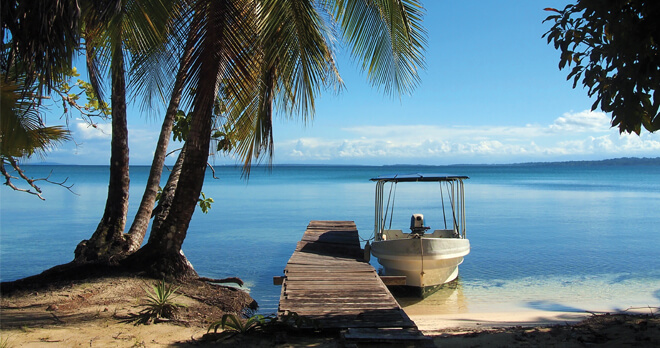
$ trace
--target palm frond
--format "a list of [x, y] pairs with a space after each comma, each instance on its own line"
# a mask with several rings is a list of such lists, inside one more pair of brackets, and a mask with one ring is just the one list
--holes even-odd
[[150, 0], [146, 1], [133, 1], [128, 3], [126, 7], [126, 16], [122, 22], [124, 35], [123, 40], [125, 48], [130, 52], [129, 89], [133, 95], [144, 97], [143, 109], [150, 110], [155, 105], [161, 104], [165, 99], [168, 91], [173, 83], [173, 75], [171, 71], [175, 71], [181, 46], [174, 46], [182, 40], [178, 37], [182, 32], [173, 30], [173, 24], [180, 18], [182, 8], [176, 1], [168, 0]]
[[265, 158], [271, 163], [273, 152], [273, 139], [272, 128], [275, 109], [281, 114], [290, 117], [299, 116], [305, 123], [313, 118], [315, 107], [314, 102], [324, 87], [333, 87], [337, 90], [341, 89], [342, 85], [329, 40], [333, 37], [331, 28], [321, 15], [323, 9], [306, 0], [288, 0], [280, 1], [271, 0], [263, 2], [263, 10], [256, 12], [259, 16], [258, 46], [250, 47], [250, 79], [242, 79], [251, 83], [243, 85], [237, 96], [231, 92], [227, 94], [229, 101], [229, 122], [236, 133], [237, 145], [234, 152], [243, 162], [244, 174], [248, 175], [253, 159], [260, 161]]
[[36, 82], [41, 84], [38, 89], [40, 94], [43, 84], [49, 89], [54, 81], [61, 80], [64, 74], [71, 69], [73, 57], [77, 51], [80, 37], [79, 28], [81, 13], [78, 2], [74, 0], [63, 0], [59, 1], [3, 1], [1, 8], [2, 24], [0, 31], [3, 49], [9, 46], [9, 50], [4, 50], [0, 59], [6, 76], [10, 76], [10, 70], [20, 67], [20, 71], [12, 71], [17, 75], [25, 76], [26, 85], [32, 85]]
[[[17, 83], [7, 81], [0, 85], [0, 155], [10, 157], [28, 157], [36, 153], [42, 156], [52, 146], [70, 139], [69, 133], [65, 128], [58, 126], [45, 126], [41, 116], [34, 102], [25, 98], [28, 94], [20, 89]], [[0, 78], [5, 78], [1, 74]]]
[[271, 0], [264, 3], [263, 19], [262, 48], [264, 52], [266, 70], [274, 70], [277, 83], [274, 87], [277, 94], [276, 102], [279, 110], [288, 115], [300, 115], [304, 120], [311, 119], [314, 113], [314, 101], [323, 88], [331, 85], [340, 86], [341, 80], [335, 64], [331, 46], [326, 40], [331, 31], [326, 22], [322, 20], [318, 7], [308, 0]]
[[420, 82], [418, 71], [424, 68], [424, 53], [426, 42], [426, 33], [422, 25], [423, 9], [419, 0], [336, 0], [335, 13], [342, 29], [345, 38], [351, 46], [353, 57], [361, 61], [362, 70], [366, 71], [372, 85], [384, 88], [385, 93], [392, 95], [409, 94]]
[[177, 3], [171, 9], [170, 18], [164, 31], [166, 35], [163, 42], [148, 45], [144, 50], [132, 52], [132, 62], [129, 74], [130, 78], [129, 88], [134, 96], [141, 96], [143, 101], [141, 106], [143, 110], [156, 110], [158, 105], [165, 103], [174, 84], [174, 81], [183, 53], [189, 49], [190, 44], [187, 40], [186, 34], [192, 32], [190, 11]]

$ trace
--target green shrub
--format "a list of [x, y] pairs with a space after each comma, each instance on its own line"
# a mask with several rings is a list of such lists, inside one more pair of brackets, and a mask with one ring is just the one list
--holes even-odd
[[175, 288], [172, 284], [168, 284], [163, 280], [152, 284], [152, 292], [147, 288], [144, 289], [146, 293], [146, 297], [144, 300], [144, 308], [136, 319], [137, 323], [147, 323], [152, 321], [155, 319], [170, 319], [174, 318], [180, 307], [185, 307], [185, 305], [173, 301], [179, 296], [176, 292], [178, 287]]
[[244, 322], [236, 316], [232, 314], [224, 314], [221, 320], [212, 323], [209, 327], [207, 333], [213, 329], [214, 333], [217, 333], [218, 328], [223, 328], [221, 329], [227, 332], [244, 334], [266, 324], [270, 319], [270, 317], [265, 317], [262, 315], [256, 315], [251, 317]]
[[318, 321], [299, 316], [296, 312], [292, 312], [279, 317], [276, 315], [262, 316], [264, 315], [255, 315], [243, 321], [233, 314], [225, 314], [220, 321], [213, 322], [208, 328], [207, 333], [213, 330], [215, 334], [220, 327], [225, 333], [230, 335], [237, 334], [246, 334], [257, 330], [265, 332], [280, 331], [290, 329], [299, 329], [303, 327], [307, 327], [316, 330], [321, 329]]

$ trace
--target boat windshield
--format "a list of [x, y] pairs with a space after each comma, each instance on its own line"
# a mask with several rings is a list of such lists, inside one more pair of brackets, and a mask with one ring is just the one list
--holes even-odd
[[[434, 228], [452, 232], [466, 239], [464, 193], [463, 180], [469, 177], [449, 174], [418, 174], [392, 175], [379, 176], [370, 180], [377, 182], [376, 186], [374, 231], [376, 240], [380, 240], [384, 230], [392, 230], [393, 220], [395, 228], [399, 228], [408, 221], [413, 213], [429, 213], [423, 216], [426, 222], [430, 221]], [[422, 182], [426, 184], [414, 185], [407, 185], [397, 193], [397, 185], [402, 182]], [[433, 182], [438, 182], [434, 187]], [[395, 200], [397, 207], [395, 212]]]

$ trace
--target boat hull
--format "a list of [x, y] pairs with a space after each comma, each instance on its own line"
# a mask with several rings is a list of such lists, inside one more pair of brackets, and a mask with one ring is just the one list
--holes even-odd
[[458, 275], [458, 267], [470, 250], [469, 240], [460, 238], [408, 238], [374, 241], [371, 247], [371, 252], [383, 267], [384, 275], [391, 276], [406, 276], [406, 287], [421, 288], [417, 292], [422, 296], [432, 292], [441, 285], [455, 279]]

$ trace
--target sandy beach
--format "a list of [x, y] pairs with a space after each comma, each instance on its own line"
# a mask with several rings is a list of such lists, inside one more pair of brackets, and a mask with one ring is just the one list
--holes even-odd
[[[229, 306], [223, 309], [221, 303], [229, 302], [238, 292], [226, 287], [221, 287], [230, 293], [205, 293], [187, 288], [176, 301], [186, 304], [176, 321], [145, 325], [135, 325], [126, 321], [131, 315], [139, 312], [146, 282], [143, 278], [120, 277], [66, 285], [39, 291], [18, 292], [1, 298], [0, 329], [0, 347], [191, 347], [196, 346], [329, 347], [341, 346], [336, 334], [315, 334], [259, 335], [235, 336], [221, 340], [205, 338], [209, 323], [220, 319], [223, 313], [232, 312]], [[434, 314], [426, 313], [419, 306], [411, 309], [409, 315], [425, 335], [432, 337], [436, 346], [552, 346], [579, 347], [589, 344], [597, 346], [619, 346], [627, 344], [651, 347], [660, 345], [660, 320], [657, 307], [618, 315], [534, 310], [505, 312]], [[214, 296], [218, 297], [215, 302], [208, 300]]]
[[468, 313], [458, 314], [431, 314], [409, 315], [416, 324], [419, 329], [429, 334], [436, 332], [443, 332], [447, 330], [464, 330], [489, 329], [502, 327], [531, 326], [545, 326], [577, 323], [593, 315], [589, 313], [557, 312], [542, 311], [539, 310], [535, 311], [507, 312]]

